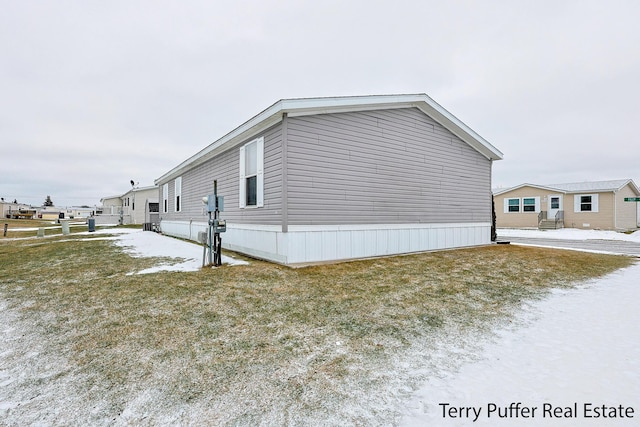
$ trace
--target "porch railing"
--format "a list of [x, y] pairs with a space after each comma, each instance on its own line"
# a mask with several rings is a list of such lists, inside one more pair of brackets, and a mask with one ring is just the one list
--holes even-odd
[[563, 227], [564, 225], [564, 212], [563, 210], [559, 210], [556, 212], [555, 219], [555, 226], [557, 230], [557, 227], [559, 222], [562, 222]]
[[547, 212], [545, 211], [540, 211], [538, 215], [538, 225], [540, 225], [544, 219], [545, 220], [547, 217]]

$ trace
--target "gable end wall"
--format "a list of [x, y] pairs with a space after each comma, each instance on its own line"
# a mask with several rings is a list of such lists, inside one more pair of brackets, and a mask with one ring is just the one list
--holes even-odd
[[288, 138], [288, 225], [373, 224], [491, 222], [491, 161], [416, 108], [411, 108], [295, 117], [289, 118], [287, 130]]

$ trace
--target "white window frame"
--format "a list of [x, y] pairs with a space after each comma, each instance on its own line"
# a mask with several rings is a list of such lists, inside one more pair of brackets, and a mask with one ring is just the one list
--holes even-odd
[[[522, 209], [521, 208], [521, 199], [512, 197], [510, 198], [504, 198], [504, 213], [512, 213], [510, 214], [517, 213], [521, 213]], [[512, 200], [518, 200], [518, 206], [517, 204], [518, 210], [516, 211], [512, 211], [508, 208], [513, 205], [510, 205], [509, 201]]]
[[165, 183], [162, 188], [163, 198], [163, 213], [168, 213], [168, 206], [169, 192], [169, 188], [168, 183]]
[[[507, 214], [534, 213], [539, 213], [541, 208], [540, 197], [537, 196], [533, 197], [504, 197], [504, 213]], [[525, 207], [524, 200], [527, 199], [534, 199], [534, 211], [525, 211]], [[512, 200], [518, 200], [518, 206], [517, 204], [518, 211], [511, 211], [509, 202]], [[525, 206], [531, 206], [530, 204]], [[515, 206], [517, 205], [510, 205]]]
[[182, 210], [182, 201], [183, 203], [181, 192], [182, 194], [182, 177], [177, 177], [174, 182], [174, 211], [177, 212], [181, 212]]
[[[541, 197], [538, 196], [534, 197], [523, 197], [522, 200], [522, 212], [525, 213], [539, 213], [540, 211], [540, 198]], [[525, 206], [531, 206], [531, 204], [525, 205], [525, 199], [533, 199], [534, 201], [533, 205], [534, 209], [532, 210], [525, 210]]]
[[[251, 141], [240, 148], [239, 152], [239, 206], [241, 209], [250, 208], [258, 208], [264, 206], [264, 136]], [[247, 147], [253, 144], [256, 144], [256, 174], [247, 175], [246, 153]], [[256, 205], [247, 205], [247, 178], [256, 177]]]
[[[591, 194], [574, 194], [574, 213], [599, 213], [599, 196], [596, 192]], [[591, 197], [591, 210], [582, 210], [582, 197]]]

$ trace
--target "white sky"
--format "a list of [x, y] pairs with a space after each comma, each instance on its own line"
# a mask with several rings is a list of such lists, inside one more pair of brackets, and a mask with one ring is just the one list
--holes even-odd
[[493, 187], [507, 187], [525, 182], [550, 183], [631, 178], [640, 184], [639, 145], [634, 130], [640, 115], [640, 1], [378, 1], [372, 0], [324, 1], [24, 1], [0, 0], [0, 197], [40, 206], [48, 194], [57, 206], [99, 204], [101, 197], [122, 194], [130, 188], [130, 179], [144, 186], [281, 98], [400, 93], [426, 93], [502, 151], [506, 157], [493, 165]]

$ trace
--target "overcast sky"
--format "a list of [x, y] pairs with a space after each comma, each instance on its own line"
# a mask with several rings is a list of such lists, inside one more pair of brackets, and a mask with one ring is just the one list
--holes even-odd
[[300, 1], [26, 1], [0, 0], [0, 197], [41, 206], [48, 194], [57, 206], [97, 205], [102, 197], [123, 194], [133, 181], [144, 187], [181, 162], [280, 99], [299, 97], [410, 93], [426, 93], [504, 153], [504, 160], [493, 163], [493, 187], [506, 187], [528, 182], [541, 184], [631, 178], [640, 185], [640, 149], [636, 129], [640, 119], [640, 1], [406, 1], [344, 0]]

